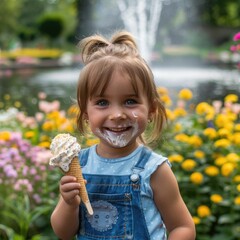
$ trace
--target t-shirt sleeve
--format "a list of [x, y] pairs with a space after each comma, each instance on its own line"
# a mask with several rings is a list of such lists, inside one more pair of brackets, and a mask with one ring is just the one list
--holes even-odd
[[168, 158], [162, 156], [153, 152], [145, 166], [145, 167], [144, 171], [140, 174], [142, 178], [142, 181], [141, 194], [145, 196], [153, 198], [153, 193], [152, 189], [150, 185], [150, 180], [151, 176], [156, 170], [159, 166], [163, 164], [168, 164], [170, 168], [171, 166], [171, 164]]

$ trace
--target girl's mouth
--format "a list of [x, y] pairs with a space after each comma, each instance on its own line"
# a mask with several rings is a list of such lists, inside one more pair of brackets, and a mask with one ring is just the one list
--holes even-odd
[[124, 127], [110, 128], [106, 127], [105, 130], [107, 131], [111, 131], [113, 133], [122, 133], [127, 131], [131, 129], [133, 127], [127, 126], [129, 127]]
[[112, 127], [108, 126], [105, 126], [100, 129], [96, 129], [96, 135], [102, 139], [103, 139], [109, 143], [111, 145], [115, 147], [124, 147], [128, 145], [131, 140], [137, 136], [138, 132], [138, 126], [137, 122], [133, 124], [120, 125]]

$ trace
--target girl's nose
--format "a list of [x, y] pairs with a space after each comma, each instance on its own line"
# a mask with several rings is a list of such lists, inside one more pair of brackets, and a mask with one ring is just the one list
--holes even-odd
[[118, 113], [114, 113], [110, 115], [109, 116], [109, 120], [112, 120], [125, 119], [127, 118], [126, 114], [125, 114], [122, 112], [116, 112]]

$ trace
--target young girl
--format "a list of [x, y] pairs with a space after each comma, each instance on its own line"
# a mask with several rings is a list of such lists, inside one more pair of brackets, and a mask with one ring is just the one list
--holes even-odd
[[[57, 236], [62, 239], [72, 239], [75, 235], [82, 240], [97, 239], [101, 240], [106, 239], [162, 240], [167, 239], [167, 234], [169, 240], [195, 240], [195, 228], [190, 214], [180, 194], [177, 183], [166, 158], [150, 150], [145, 144], [158, 139], [166, 119], [165, 110], [159, 99], [151, 70], [139, 54], [135, 41], [128, 32], [119, 32], [114, 34], [110, 41], [98, 35], [86, 38], [80, 42], [83, 61], [85, 65], [80, 74], [77, 93], [77, 99], [80, 110], [77, 123], [80, 133], [84, 134], [89, 126], [93, 134], [99, 138], [99, 144], [80, 151], [79, 158], [87, 185], [89, 196], [94, 212], [92, 216], [88, 214], [78, 195], [80, 187], [75, 178], [70, 176], [63, 176], [60, 182], [60, 190], [61, 196], [59, 202], [51, 216], [51, 224]], [[142, 136], [149, 124], [150, 134]]]

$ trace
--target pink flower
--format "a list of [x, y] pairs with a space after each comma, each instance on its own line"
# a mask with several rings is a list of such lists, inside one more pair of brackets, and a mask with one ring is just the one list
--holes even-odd
[[30, 169], [30, 173], [31, 175], [35, 175], [37, 172], [35, 168], [33, 167], [31, 168]]
[[230, 47], [231, 52], [232, 51], [233, 52], [237, 51], [237, 46], [233, 45]]
[[50, 150], [45, 150], [47, 151], [41, 151], [37, 152], [35, 159], [35, 162], [39, 164], [37, 165], [44, 164], [42, 165], [47, 165], [49, 161], [49, 160], [52, 156], [52, 154]]
[[50, 113], [50, 112], [59, 110], [60, 106], [60, 102], [56, 100], [52, 102], [42, 101], [39, 102], [39, 109], [44, 112], [46, 113]]
[[37, 122], [41, 122], [44, 118], [44, 114], [39, 112], [38, 111], [35, 115], [35, 117], [37, 121]]
[[25, 127], [34, 128], [38, 125], [37, 124], [36, 121], [34, 117], [26, 117], [23, 124]]
[[33, 188], [31, 184], [28, 179], [20, 179], [15, 183], [14, 188], [17, 192], [18, 191], [26, 190], [28, 192], [32, 192], [33, 190]]
[[240, 112], [240, 104], [236, 103], [234, 105], [233, 103], [232, 110], [233, 112], [237, 114], [239, 114]]
[[42, 202], [41, 197], [40, 198], [39, 194], [35, 194], [33, 195], [33, 199], [34, 199], [37, 204], [38, 202], [38, 204]]
[[18, 175], [15, 169], [13, 169], [12, 165], [8, 165], [4, 166], [4, 171], [7, 177], [14, 178], [16, 178]]
[[45, 92], [39, 92], [38, 94], [38, 98], [41, 99], [46, 99], [47, 95]]
[[233, 38], [234, 41], [236, 41], [240, 40], [240, 32], [239, 32], [235, 34]]
[[214, 100], [216, 101], [213, 101], [213, 106], [216, 112], [219, 113], [221, 109], [222, 105], [222, 101], [218, 100]]

